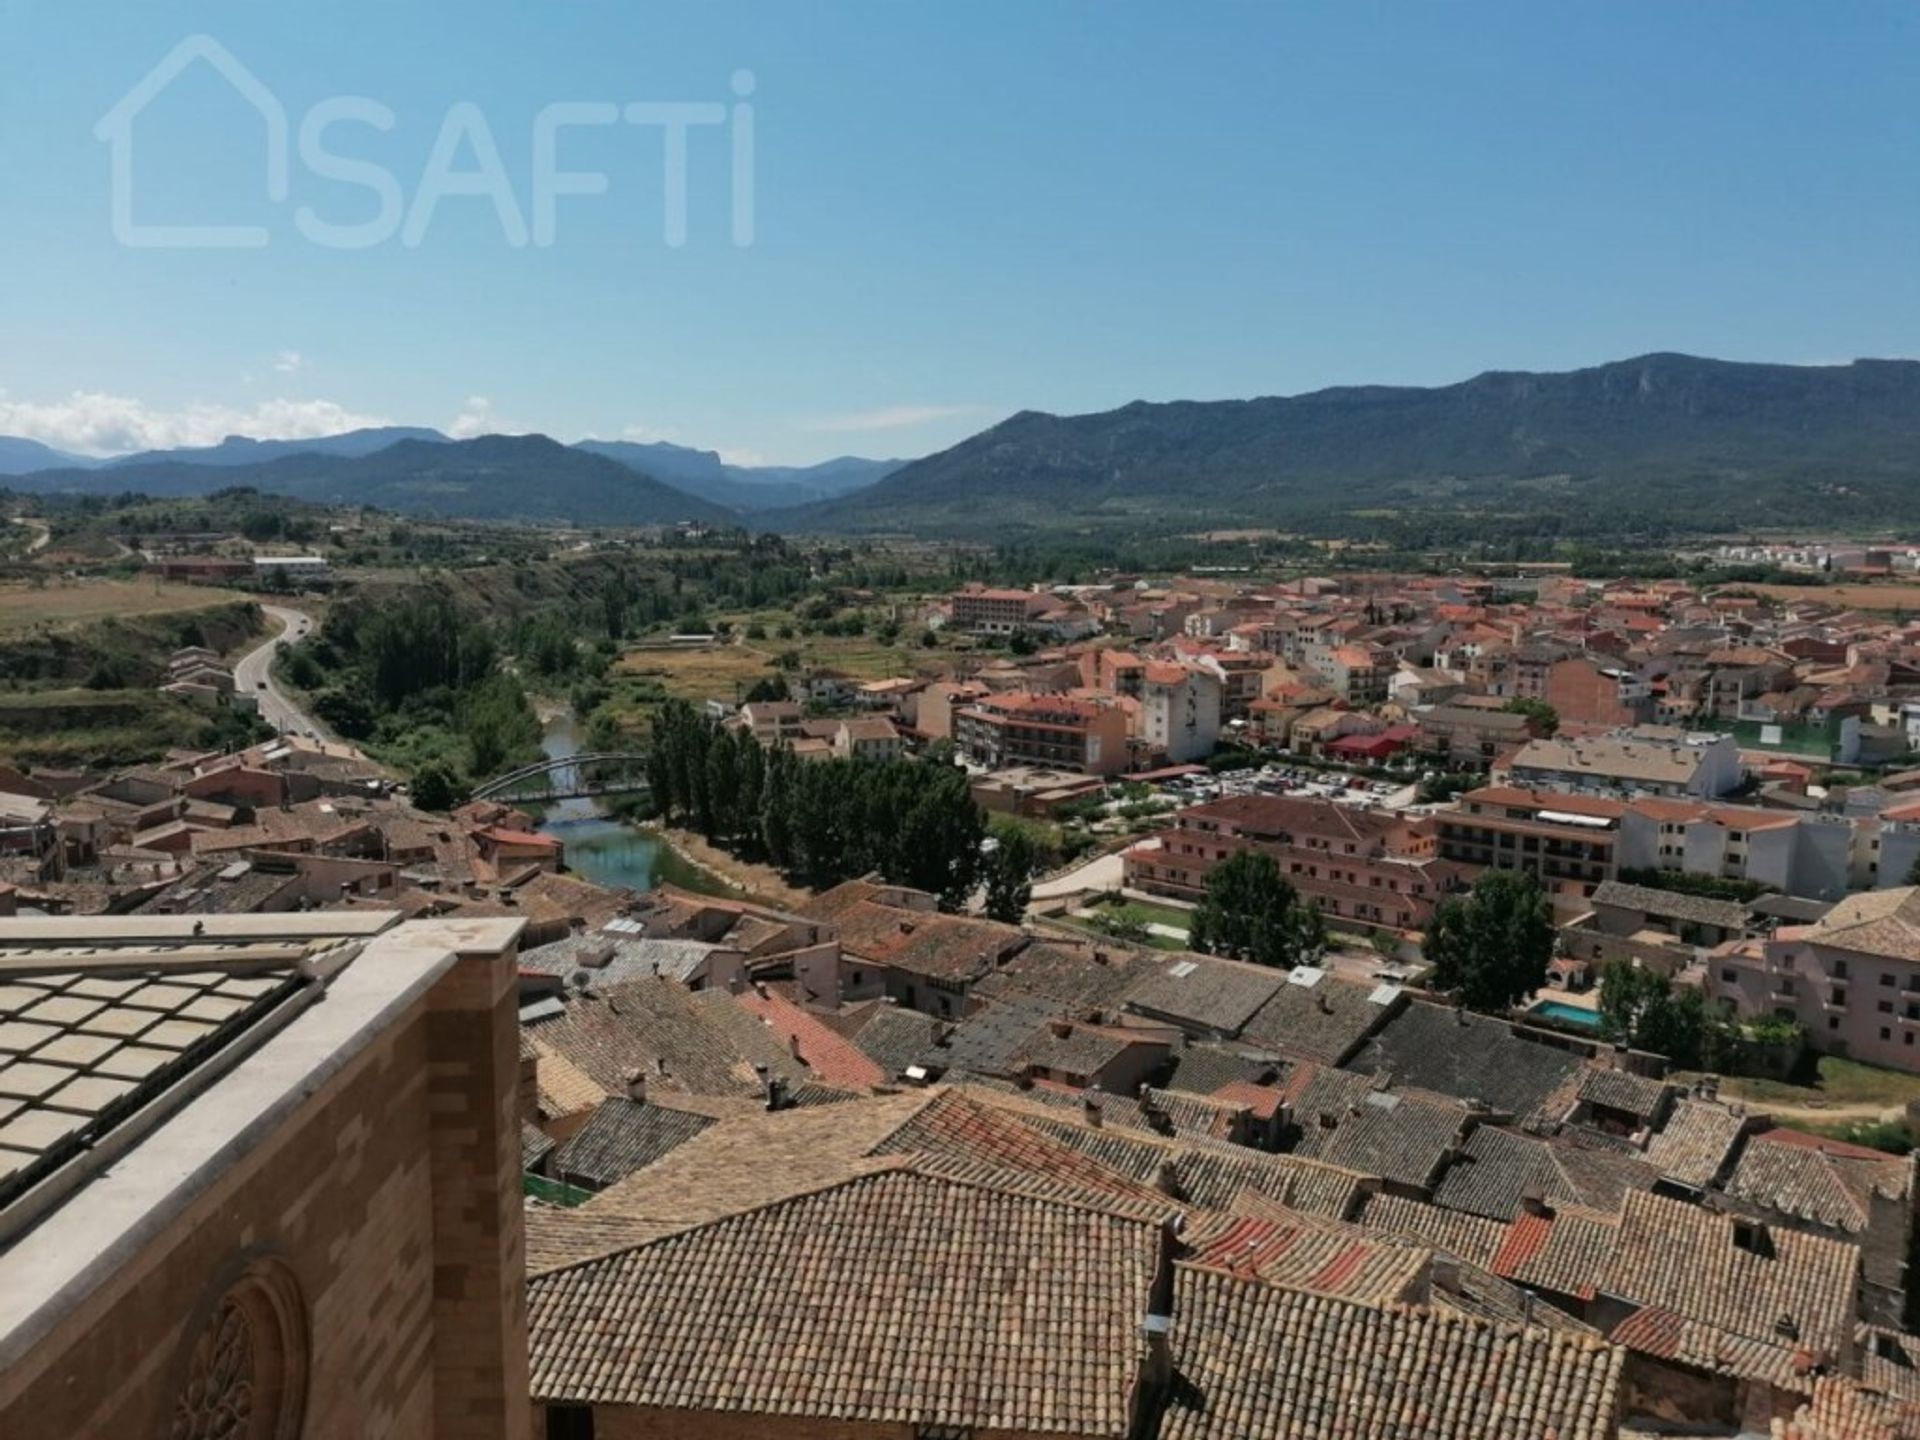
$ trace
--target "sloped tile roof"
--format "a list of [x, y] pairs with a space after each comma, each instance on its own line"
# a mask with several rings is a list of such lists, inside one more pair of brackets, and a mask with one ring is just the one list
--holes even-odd
[[1663, 1127], [1649, 1141], [1646, 1160], [1664, 1175], [1696, 1189], [1707, 1187], [1720, 1174], [1745, 1128], [1745, 1118], [1715, 1102], [1688, 1098], [1677, 1102]]
[[1471, 1134], [1435, 1189], [1436, 1204], [1501, 1221], [1513, 1218], [1529, 1194], [1549, 1201], [1579, 1204], [1610, 1211], [1617, 1209], [1622, 1195], [1632, 1189], [1651, 1189], [1661, 1173], [1636, 1155], [1612, 1153], [1543, 1140], [1507, 1129], [1482, 1124]]
[[1161, 1236], [1153, 1224], [908, 1171], [872, 1175], [534, 1279], [528, 1288], [532, 1394], [540, 1400], [624, 1404], [886, 1424], [1093, 1435], [1124, 1435], [1145, 1309]]
[[1181, 955], [1152, 968], [1126, 993], [1126, 1006], [1138, 1012], [1167, 1017], [1182, 1024], [1228, 1036], [1236, 1035], [1285, 983], [1282, 972], [1207, 956]]
[[556, 1178], [600, 1190], [653, 1163], [717, 1122], [703, 1116], [616, 1096], [600, 1104], [579, 1131], [559, 1146], [549, 1167]]
[[1376, 1091], [1354, 1106], [1331, 1117], [1332, 1125], [1313, 1117], [1303, 1118], [1301, 1137], [1294, 1153], [1424, 1190], [1430, 1189], [1459, 1137], [1467, 1113], [1463, 1109], [1423, 1103]]
[[1874, 1194], [1896, 1199], [1905, 1193], [1910, 1168], [1904, 1160], [1788, 1130], [1769, 1130], [1750, 1137], [1724, 1184], [1726, 1194], [1755, 1206], [1855, 1234], [1868, 1228]]
[[1451, 1440], [1604, 1440], [1612, 1435], [1621, 1384], [1621, 1351], [1588, 1339], [1494, 1324], [1433, 1310], [1370, 1307], [1182, 1266], [1173, 1345], [1178, 1384], [1160, 1430], [1162, 1440], [1372, 1440], [1387, 1436]]
[[1812, 1393], [1811, 1358], [1791, 1344], [1775, 1344], [1739, 1335], [1658, 1307], [1645, 1307], [1616, 1325], [1608, 1338], [1631, 1351], [1719, 1375], [1763, 1382], [1778, 1389]]
[[736, 1003], [765, 1022], [783, 1044], [797, 1044], [800, 1059], [815, 1078], [829, 1084], [857, 1090], [881, 1085], [893, 1078], [859, 1049], [825, 1024], [821, 1019], [779, 994], [750, 989], [734, 997]]
[[1550, 1214], [1522, 1213], [1511, 1222], [1501, 1245], [1489, 1265], [1496, 1274], [1519, 1283], [1583, 1300], [1593, 1299], [1601, 1274], [1618, 1240], [1619, 1223], [1614, 1216], [1572, 1206], [1560, 1206]]
[[1582, 1062], [1576, 1054], [1517, 1035], [1506, 1021], [1414, 1001], [1363, 1044], [1346, 1065], [1360, 1073], [1389, 1075], [1397, 1088], [1419, 1088], [1465, 1100], [1481, 1100], [1503, 1112], [1524, 1118], [1536, 1110]]
[[901, 1077], [910, 1066], [930, 1063], [929, 1055], [940, 1032], [941, 1021], [919, 1012], [884, 1004], [874, 1010], [851, 1037], [852, 1043], [891, 1079]]
[[1373, 1003], [1374, 987], [1342, 981], [1328, 974], [1313, 985], [1284, 984], [1241, 1028], [1240, 1039], [1288, 1056], [1298, 1056], [1332, 1065], [1339, 1063], [1393, 1015], [1393, 1005]]
[[[1750, 1339], [1802, 1345], [1831, 1354], [1842, 1354], [1851, 1336], [1855, 1293], [1860, 1277], [1860, 1253], [1856, 1246], [1778, 1227], [1766, 1227], [1758, 1251], [1736, 1244], [1742, 1222], [1652, 1194], [1627, 1195], [1621, 1217], [1619, 1240], [1599, 1278], [1600, 1291], [1643, 1306], [1656, 1306]], [[1791, 1322], [1792, 1337], [1778, 1328], [1783, 1319]]]
[[1188, 1227], [1181, 1235], [1189, 1265], [1292, 1288], [1381, 1306], [1412, 1300], [1424, 1286], [1429, 1254], [1419, 1248], [1369, 1238], [1346, 1227], [1335, 1228], [1316, 1225], [1307, 1220], [1239, 1216], [1208, 1216]]
[[1483, 1267], [1489, 1267], [1505, 1238], [1507, 1227], [1497, 1221], [1445, 1209], [1429, 1203], [1383, 1192], [1366, 1196], [1357, 1219], [1365, 1228], [1407, 1237]]

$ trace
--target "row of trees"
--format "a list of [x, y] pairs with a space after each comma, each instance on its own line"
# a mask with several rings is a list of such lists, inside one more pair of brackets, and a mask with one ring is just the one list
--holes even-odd
[[[889, 882], [933, 892], [948, 909], [961, 906], [985, 877], [983, 817], [969, 794], [965, 772], [953, 767], [913, 761], [801, 760], [786, 748], [765, 749], [746, 732], [727, 730], [676, 700], [662, 707], [655, 721], [649, 758], [649, 781], [662, 816], [691, 827], [711, 841], [752, 859], [762, 859], [814, 887], [826, 887], [876, 870]], [[1018, 896], [1019, 885], [1002, 882], [1005, 905]]]

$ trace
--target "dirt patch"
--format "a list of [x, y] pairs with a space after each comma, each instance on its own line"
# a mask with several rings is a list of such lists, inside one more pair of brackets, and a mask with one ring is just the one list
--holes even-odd
[[654, 831], [685, 859], [711, 872], [747, 894], [746, 898], [780, 909], [796, 909], [813, 899], [816, 892], [789, 884], [779, 871], [770, 866], [746, 862], [709, 843], [696, 833], [682, 829], [653, 826]]

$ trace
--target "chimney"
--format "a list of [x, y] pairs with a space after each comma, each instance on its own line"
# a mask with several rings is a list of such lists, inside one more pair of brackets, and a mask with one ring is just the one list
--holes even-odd
[[1083, 1096], [1083, 1117], [1087, 1125], [1093, 1128], [1100, 1128], [1103, 1122], [1101, 1107], [1090, 1093]]
[[795, 1060], [803, 1064], [807, 1063], [802, 1055], [799, 1034], [793, 1033], [788, 1036], [788, 1050], [791, 1057]]
[[644, 1071], [636, 1069], [628, 1072], [626, 1079], [626, 1095], [631, 1102], [643, 1104], [646, 1102], [646, 1091], [647, 1079]]
[[1073, 1027], [1070, 1020], [1063, 1018], [1055, 1018], [1049, 1021], [1049, 1030], [1055, 1038], [1065, 1039], [1071, 1036]]
[[1177, 1167], [1171, 1159], [1162, 1159], [1157, 1166], [1154, 1177], [1154, 1185], [1162, 1193], [1174, 1199], [1184, 1199], [1178, 1177]]
[[1332, 1008], [1330, 1000], [1325, 992], [1316, 989], [1316, 1001], [1320, 1013], [1332, 1015]]
[[1529, 1186], [1521, 1196], [1521, 1209], [1525, 1214], [1541, 1218], [1551, 1219], [1554, 1213], [1543, 1192], [1537, 1187]]
[[1462, 1004], [1456, 1004], [1454, 1010], [1456, 1021], [1460, 1026], [1464, 1027], [1468, 1024], [1466, 1007]]

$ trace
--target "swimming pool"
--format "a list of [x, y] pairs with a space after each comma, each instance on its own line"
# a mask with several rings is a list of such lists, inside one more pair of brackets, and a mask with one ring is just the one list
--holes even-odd
[[1527, 1014], [1586, 1029], [1599, 1029], [1599, 1017], [1594, 1010], [1553, 1000], [1546, 1000], [1531, 1006]]

